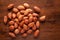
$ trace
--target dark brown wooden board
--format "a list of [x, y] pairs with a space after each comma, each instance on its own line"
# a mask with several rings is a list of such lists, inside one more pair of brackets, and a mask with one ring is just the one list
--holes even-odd
[[[60, 0], [0, 0], [0, 40], [60, 40]], [[48, 16], [46, 18], [46, 19], [45, 23], [41, 23], [40, 29], [40, 33], [38, 38], [35, 38], [31, 35], [30, 35], [26, 38], [22, 38], [19, 34], [16, 38], [12, 38], [8, 36], [8, 30], [9, 32], [8, 27], [9, 26], [4, 25], [3, 21], [3, 17], [8, 14], [7, 8], [8, 4], [12, 3], [15, 4], [15, 8], [16, 7], [20, 4], [22, 4], [26, 2], [28, 3], [32, 6], [36, 5], [39, 6], [41, 9], [41, 13], [39, 14], [44, 15]]]

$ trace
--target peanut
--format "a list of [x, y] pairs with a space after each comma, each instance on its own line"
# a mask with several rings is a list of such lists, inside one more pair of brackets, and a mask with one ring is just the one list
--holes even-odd
[[9, 4], [8, 7], [8, 9], [12, 9], [14, 6], [14, 4]]
[[33, 32], [30, 28], [27, 32], [29, 34], [31, 34]]
[[12, 13], [10, 13], [12, 12], [8, 13], [8, 18], [11, 19], [12, 19]]
[[15, 13], [19, 11], [17, 8], [13, 8], [13, 12], [15, 12]]
[[36, 23], [36, 27], [39, 28], [40, 26], [40, 22], [38, 20]]
[[15, 29], [14, 33], [17, 34], [19, 34], [19, 29]]
[[28, 24], [29, 29], [30, 28], [34, 26], [34, 22], [32, 22]]
[[32, 28], [32, 30], [36, 30], [37, 29], [35, 24]]
[[24, 23], [24, 21], [22, 21], [18, 24], [22, 27]]
[[30, 16], [29, 18], [29, 22], [32, 22], [33, 20], [33, 16]]
[[8, 19], [7, 16], [4, 16], [4, 23], [7, 23]]
[[14, 26], [12, 25], [8, 27], [10, 28], [9, 29], [12, 31], [14, 30]]
[[14, 12], [12, 15], [12, 18], [16, 18], [16, 14]]
[[33, 16], [38, 17], [39, 15], [37, 13], [33, 13]]
[[17, 37], [16, 36], [14, 33], [10, 32], [9, 31], [9, 36], [13, 37]]
[[35, 6], [33, 7], [36, 12], [40, 12], [42, 10], [37, 6]]
[[28, 24], [29, 22], [28, 18], [27, 20], [26, 18], [24, 21], [25, 24]]
[[28, 26], [24, 24], [23, 27], [24, 30], [28, 30]]
[[27, 37], [27, 33], [23, 33], [22, 36], [22, 37], [26, 38], [24, 37]]
[[47, 16], [42, 16], [38, 19], [41, 21], [45, 21], [46, 17]]
[[14, 23], [14, 21], [9, 21], [9, 25], [13, 25]]
[[21, 14], [24, 14], [25, 12], [25, 10], [20, 10]]
[[17, 8], [20, 10], [22, 10], [26, 8], [22, 5], [19, 5]]
[[25, 8], [29, 8], [31, 6], [27, 3], [25, 3], [23, 4]]
[[39, 30], [36, 30], [34, 33], [34, 37], [38, 37], [39, 34]]
[[22, 20], [24, 15], [20, 15], [18, 18], [19, 22], [20, 21]]
[[33, 17], [33, 21], [36, 22], [38, 20], [37, 17]]
[[19, 22], [18, 18], [16, 18], [13, 20], [17, 23], [19, 23]]
[[19, 11], [17, 14], [17, 16], [18, 18], [21, 14]]
[[16, 23], [14, 23], [14, 27], [17, 28], [18, 26], [18, 24]]
[[24, 33], [26, 31], [23, 29], [22, 28], [21, 33]]

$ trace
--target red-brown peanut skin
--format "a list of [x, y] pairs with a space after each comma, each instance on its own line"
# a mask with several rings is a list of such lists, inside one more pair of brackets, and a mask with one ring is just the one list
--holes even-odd
[[19, 22], [20, 21], [23, 19], [24, 15], [20, 15], [18, 18]]
[[27, 31], [27, 34], [31, 34], [33, 31], [34, 30], [30, 29]]
[[39, 28], [40, 26], [40, 22], [38, 20], [36, 23], [36, 27]]
[[26, 8], [22, 5], [19, 5], [17, 8], [20, 10], [24, 10]]
[[12, 25], [10, 27], [9, 25], [9, 30], [12, 31], [13, 31], [15, 27]]
[[42, 16], [38, 19], [41, 21], [45, 21], [46, 17], [47, 16]]
[[39, 19], [37, 17], [33, 17], [33, 22], [35, 22]]
[[36, 30], [37, 28], [35, 24], [32, 28], [32, 30]]
[[24, 21], [25, 24], [28, 24], [29, 22], [28, 18], [27, 20], [26, 18]]
[[30, 16], [29, 18], [29, 22], [32, 22], [33, 20], [33, 16]]
[[9, 36], [13, 37], [14, 39], [16, 36], [14, 33], [10, 32], [9, 31]]
[[24, 21], [22, 21], [18, 24], [22, 27], [24, 23]]
[[17, 34], [19, 34], [20, 30], [19, 32], [19, 29], [15, 29], [14, 33]]
[[28, 26], [25, 24], [24, 23], [23, 28], [24, 30], [28, 30]]
[[9, 4], [7, 8], [10, 9], [12, 9], [14, 6], [14, 4]]
[[20, 33], [22, 29], [20, 26], [19, 26], [18, 27]]
[[41, 12], [41, 9], [37, 6], [35, 6], [33, 7], [36, 12]]
[[20, 33], [24, 33], [26, 31], [23, 29], [22, 28]]
[[14, 21], [9, 21], [9, 25], [13, 25], [14, 23]]
[[34, 26], [34, 22], [32, 22], [28, 24], [28, 27], [31, 28]]
[[25, 8], [29, 8], [31, 6], [27, 3], [25, 3], [23, 4]]
[[22, 37], [26, 38], [24, 37], [27, 37], [27, 33], [23, 33], [22, 36]]
[[12, 12], [8, 13], [8, 18], [11, 19], [12, 19], [12, 13], [10, 13]]
[[16, 18], [16, 14], [14, 12], [12, 15], [12, 18]]
[[31, 14], [35, 17], [36, 17], [40, 16], [36, 13]]
[[7, 16], [4, 16], [4, 23], [6, 24], [8, 20]]
[[17, 13], [19, 10], [17, 8], [13, 8], [13, 12]]
[[14, 23], [14, 27], [17, 28], [18, 26], [18, 24], [16, 23]]
[[38, 37], [39, 34], [39, 30], [36, 30], [34, 33], [34, 37]]

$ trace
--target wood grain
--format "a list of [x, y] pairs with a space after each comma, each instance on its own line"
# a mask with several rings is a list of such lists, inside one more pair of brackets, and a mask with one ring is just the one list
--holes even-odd
[[[0, 0], [0, 40], [60, 40], [60, 0]], [[15, 8], [16, 7], [20, 4], [24, 4], [22, 3], [26, 2], [30, 4], [31, 6], [31, 7], [35, 5], [39, 6], [41, 9], [41, 13], [39, 14], [44, 15], [48, 16], [47, 17], [45, 23], [41, 23], [40, 30], [40, 34], [38, 38], [35, 38], [31, 35], [30, 34], [27, 38], [23, 38], [19, 35], [18, 37], [14, 38], [9, 37], [8, 33], [9, 29], [8, 31], [8, 26], [4, 25], [3, 21], [3, 17], [8, 14], [7, 8], [8, 4], [12, 3], [15, 4]]]

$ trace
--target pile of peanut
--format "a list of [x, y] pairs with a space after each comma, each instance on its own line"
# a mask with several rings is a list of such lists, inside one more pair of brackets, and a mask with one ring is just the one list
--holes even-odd
[[8, 32], [9, 36], [14, 37], [15, 37], [20, 34], [22, 37], [27, 37], [29, 35], [27, 34], [32, 34], [32, 32], [34, 37], [38, 37], [38, 36], [40, 32], [39, 28], [40, 30], [40, 21], [45, 21], [46, 16], [39, 16], [40, 12], [41, 11], [39, 7], [35, 6], [34, 5], [33, 9], [31, 9], [29, 4], [27, 3], [22, 4], [24, 5], [20, 5], [16, 7], [14, 7], [14, 4], [9, 4], [8, 6], [8, 10], [11, 10], [6, 17], [5, 15], [4, 18], [4, 23], [9, 25], [9, 34]]

